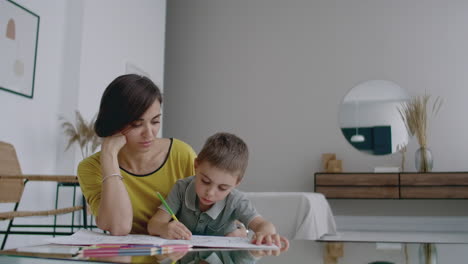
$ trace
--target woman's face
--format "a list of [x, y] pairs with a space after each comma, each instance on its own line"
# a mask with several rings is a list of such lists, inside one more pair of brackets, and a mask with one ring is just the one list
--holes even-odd
[[160, 128], [161, 114], [161, 106], [160, 101], [156, 100], [146, 111], [141, 117], [130, 124], [122, 133], [125, 135], [127, 142], [126, 144], [128, 148], [138, 151], [146, 151], [150, 149], [154, 143]]

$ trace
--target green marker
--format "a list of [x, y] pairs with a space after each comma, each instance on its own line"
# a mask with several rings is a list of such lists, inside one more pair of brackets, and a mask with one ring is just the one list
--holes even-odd
[[158, 197], [164, 205], [167, 210], [171, 216], [175, 221], [179, 222], [179, 221], [167, 203], [163, 197], [158, 191], [157, 193], [156, 193]]

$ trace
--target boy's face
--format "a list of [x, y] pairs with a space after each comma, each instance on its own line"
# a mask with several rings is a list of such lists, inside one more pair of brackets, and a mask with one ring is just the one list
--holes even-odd
[[208, 162], [199, 162], [195, 159], [195, 172], [196, 170], [195, 186], [196, 192], [199, 199], [199, 206], [202, 211], [206, 211], [214, 204], [219, 201], [223, 200], [230, 192], [234, 188], [239, 184], [237, 175], [231, 173], [217, 168], [213, 166]]

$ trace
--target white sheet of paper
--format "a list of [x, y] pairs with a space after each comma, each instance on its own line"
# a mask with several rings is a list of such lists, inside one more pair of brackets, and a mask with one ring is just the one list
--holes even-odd
[[249, 238], [212, 236], [203, 236], [193, 235], [191, 240], [170, 240], [148, 235], [135, 235], [133, 234], [125, 236], [112, 236], [107, 234], [95, 232], [87, 230], [80, 230], [70, 236], [50, 238], [46, 240], [49, 243], [59, 244], [78, 245], [110, 244], [148, 244], [157, 245], [180, 244], [188, 244], [197, 247], [224, 248], [253, 249], [263, 250], [264, 249], [270, 249], [274, 250], [279, 248], [277, 246], [259, 245], [250, 244]]
[[39, 246], [35, 246], [21, 247], [16, 249], [17, 252], [28, 252], [41, 253], [62, 254], [68, 254], [73, 255], [77, 253], [80, 249], [81, 247], [77, 246], [57, 245], [37, 245]]

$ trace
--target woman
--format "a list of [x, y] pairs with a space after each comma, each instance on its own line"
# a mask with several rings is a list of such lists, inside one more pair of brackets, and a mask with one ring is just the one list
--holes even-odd
[[162, 96], [157, 86], [148, 78], [133, 74], [118, 76], [104, 91], [95, 125], [97, 135], [104, 138], [101, 147], [101, 151], [83, 160], [78, 167], [78, 177], [82, 191], [96, 219], [97, 226], [103, 230], [109, 231], [111, 235], [126, 235], [130, 233], [147, 234], [147, 223], [156, 211], [160, 203], [156, 195], [156, 191], [166, 196], [176, 181], [195, 174], [193, 163], [196, 156], [192, 148], [187, 144], [177, 139], [156, 138], [160, 128]]

